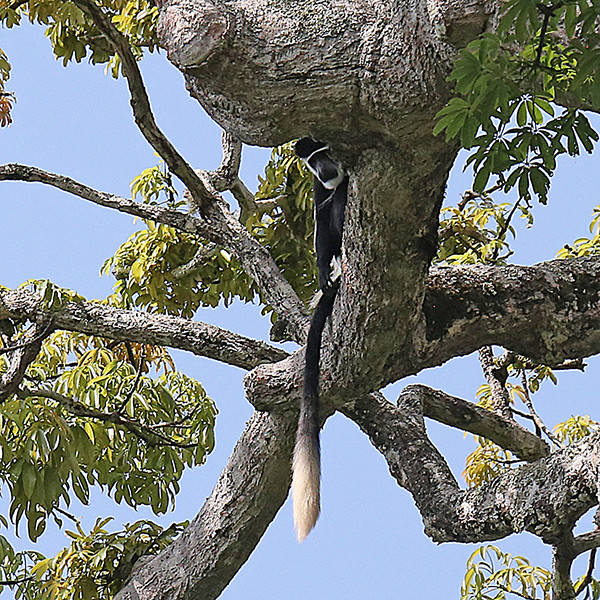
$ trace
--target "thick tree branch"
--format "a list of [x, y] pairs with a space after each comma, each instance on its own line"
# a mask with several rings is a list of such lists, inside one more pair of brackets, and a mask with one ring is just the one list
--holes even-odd
[[514, 265], [498, 267], [478, 265], [463, 267], [439, 267], [432, 269], [427, 288], [424, 304], [423, 338], [414, 365], [415, 370], [443, 362], [452, 357], [469, 353], [485, 345], [499, 345], [523, 355], [537, 362], [551, 366], [560, 364], [569, 359], [580, 359], [600, 352], [600, 259], [591, 257], [562, 260], [558, 259], [528, 267]]
[[251, 553], [286, 498], [290, 483], [290, 462], [296, 421], [288, 417], [256, 412], [247, 425], [213, 491], [196, 517], [180, 537], [163, 552], [134, 571], [132, 579], [117, 595], [115, 600], [188, 600], [193, 599], [211, 600], [218, 597]]
[[288, 353], [262, 342], [233, 333], [213, 325], [165, 315], [153, 315], [136, 311], [120, 309], [92, 302], [68, 303], [57, 311], [49, 311], [34, 293], [24, 290], [0, 291], [0, 318], [33, 319], [51, 319], [54, 328], [123, 341], [129, 341], [177, 348], [245, 369], [250, 369], [262, 363], [282, 360]]
[[154, 205], [143, 204], [136, 201], [93, 189], [68, 177], [44, 171], [35, 167], [16, 164], [0, 165], [0, 180], [12, 180], [43, 183], [55, 187], [104, 207], [111, 208], [127, 214], [162, 223], [183, 231], [197, 235], [229, 249], [238, 259], [243, 267], [262, 289], [265, 297], [275, 309], [279, 316], [288, 322], [290, 331], [296, 340], [302, 341], [306, 334], [307, 320], [304, 314], [304, 308], [290, 284], [283, 276], [266, 248], [253, 238], [248, 232], [224, 207], [224, 202], [218, 198], [206, 207], [207, 219], [197, 218], [192, 215]]
[[536, 435], [513, 421], [472, 403], [426, 386], [417, 384], [406, 387], [403, 393], [416, 394], [421, 403], [424, 416], [453, 427], [478, 435], [483, 436], [505, 449], [509, 450], [523, 460], [532, 461], [549, 455], [549, 446]]
[[[340, 314], [334, 309], [333, 328], [334, 336], [345, 336], [343, 348], [325, 339], [322, 357], [322, 394], [324, 402], [333, 400], [343, 402], [350, 390], [353, 397], [365, 394], [426, 368], [439, 365], [454, 357], [469, 354], [486, 345], [500, 345], [545, 365], [552, 366], [600, 352], [600, 258], [579, 258], [566, 260], [554, 260], [529, 267], [519, 266], [492, 267], [479, 265], [434, 268], [427, 282], [421, 317], [409, 333], [411, 337], [408, 343], [399, 334], [394, 341], [394, 327], [406, 335], [406, 320], [389, 321], [390, 330], [376, 331], [386, 342], [386, 347], [374, 346], [367, 351], [354, 343], [357, 333], [340, 320]], [[245, 381], [247, 397], [260, 410], [289, 410], [290, 399], [298, 395], [299, 375], [286, 361], [275, 365], [263, 365], [247, 375]], [[356, 303], [364, 301], [353, 295]]]
[[344, 405], [343, 412], [356, 422], [386, 459], [391, 473], [412, 495], [424, 521], [426, 533], [436, 542], [479, 542], [496, 539], [525, 530], [532, 532], [548, 543], [558, 543], [579, 517], [597, 503], [598, 476], [600, 469], [600, 434], [591, 434], [580, 442], [528, 465], [506, 471], [487, 484], [467, 490], [461, 490], [444, 459], [427, 436], [422, 418], [419, 395], [409, 388], [400, 396], [398, 408], [377, 394], [366, 396]]
[[576, 536], [573, 543], [573, 551], [576, 556], [596, 548], [600, 547], [600, 529], [595, 529], [595, 530]]
[[237, 201], [241, 210], [241, 221], [244, 222], [243, 215], [255, 212], [259, 207], [253, 195], [240, 178], [239, 175], [242, 147], [241, 141], [223, 130], [222, 139], [223, 156], [221, 164], [218, 169], [211, 173], [213, 180], [213, 184], [218, 191], [230, 190]]
[[552, 582], [553, 600], [572, 600], [576, 596], [571, 577], [571, 568], [575, 555], [573, 551], [573, 536], [570, 528], [553, 546], [552, 577]]

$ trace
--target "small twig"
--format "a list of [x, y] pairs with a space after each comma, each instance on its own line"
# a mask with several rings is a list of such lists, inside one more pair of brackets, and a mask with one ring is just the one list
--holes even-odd
[[[517, 200], [514, 204], [505, 221], [504, 225], [500, 229], [496, 238], [499, 242], [506, 233], [510, 225], [510, 222], [520, 204], [520, 200]], [[500, 246], [496, 246], [492, 255], [492, 259], [493, 261], [497, 260]]]
[[135, 58], [131, 50], [128, 40], [120, 33], [111, 20], [93, 0], [74, 0], [75, 4], [89, 16], [120, 58], [123, 71], [127, 81], [131, 97], [131, 104], [135, 121], [141, 132], [150, 144], [158, 153], [168, 166], [170, 171], [178, 177], [190, 191], [201, 211], [215, 199], [192, 168], [166, 137], [156, 124], [145, 87]]
[[54, 506], [52, 510], [59, 513], [69, 519], [74, 523], [79, 523], [80, 519], [76, 517], [72, 514], [61, 508], [57, 506]]
[[591, 583], [593, 571], [595, 566], [596, 548], [593, 548], [590, 553], [588, 564], [588, 568], [586, 574], [584, 578], [575, 590], [575, 594], [578, 595]]
[[536, 412], [530, 397], [529, 388], [525, 372], [522, 368], [521, 373], [521, 380], [524, 393], [523, 400], [527, 407], [537, 428], [545, 433], [549, 440], [553, 442], [557, 447], [561, 448], [565, 446], [560, 441], [547, 427]]
[[23, 583], [30, 582], [35, 580], [35, 577], [29, 576], [18, 579], [12, 580], [0, 580], [0, 586], [12, 586], [19, 585]]
[[169, 446], [186, 449], [197, 445], [194, 443], [185, 443], [177, 442], [161, 434], [151, 430], [137, 421], [116, 413], [104, 413], [90, 409], [81, 402], [68, 397], [52, 390], [36, 389], [26, 389], [18, 392], [21, 397], [36, 396], [48, 398], [55, 401], [72, 414], [79, 417], [95, 419], [105, 423], [109, 423], [122, 426], [131, 433], [135, 435], [150, 446]]
[[35, 335], [30, 339], [26, 341], [22, 342], [9, 346], [5, 346], [0, 349], [0, 355], [20, 349], [24, 348], [38, 341], [45, 339], [50, 332], [53, 328], [51, 322], [48, 322], [45, 328], [39, 333]]
[[218, 246], [213, 243], [208, 243], [201, 246], [191, 260], [184, 264], [172, 270], [170, 275], [176, 280], [184, 278], [197, 271], [199, 267], [209, 255], [213, 253]]
[[518, 359], [525, 369], [531, 370], [537, 367], [542, 366], [548, 367], [554, 370], [579, 370], [583, 372], [588, 365], [581, 359], [568, 359], [556, 364], [543, 364], [521, 356], [511, 351], [505, 351], [501, 356], [496, 359], [499, 366], [507, 367], [510, 364], [514, 363]]
[[[145, 362], [145, 347], [142, 346], [142, 349], [139, 358], [139, 363], [137, 367], [137, 371], [135, 379], [131, 388], [125, 399], [122, 402], [120, 406], [117, 410], [117, 414], [121, 415], [126, 406], [130, 402], [137, 387], [141, 378], [142, 373]], [[129, 352], [129, 344], [127, 344], [128, 350]]]
[[538, 10], [544, 14], [542, 25], [540, 31], [540, 37], [538, 45], [536, 52], [536, 57], [532, 65], [532, 70], [533, 70], [541, 66], [541, 59], [545, 37], [550, 18], [553, 16], [556, 7], [554, 5], [546, 6], [542, 4], [538, 4]]
[[531, 414], [525, 413], [516, 409], [512, 407], [511, 406], [511, 411], [513, 414], [523, 418], [528, 419], [533, 421], [535, 419], [534, 418]]

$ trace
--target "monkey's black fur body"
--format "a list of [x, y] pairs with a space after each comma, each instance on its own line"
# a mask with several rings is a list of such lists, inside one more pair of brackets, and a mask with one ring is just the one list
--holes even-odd
[[344, 218], [348, 186], [348, 177], [337, 163], [329, 157], [327, 145], [308, 138], [302, 138], [296, 143], [295, 152], [305, 163], [314, 176], [315, 242], [319, 275], [319, 284], [322, 294], [311, 320], [305, 355], [304, 386], [294, 452], [292, 489], [294, 504], [294, 519], [299, 541], [303, 540], [314, 526], [320, 511], [319, 368], [322, 335], [327, 318], [332, 312], [341, 272], [341, 248]]

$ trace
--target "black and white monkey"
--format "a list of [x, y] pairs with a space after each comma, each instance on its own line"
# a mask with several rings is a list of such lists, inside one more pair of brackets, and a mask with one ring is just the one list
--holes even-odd
[[308, 337], [305, 356], [304, 385], [294, 451], [292, 488], [294, 520], [298, 541], [303, 541], [317, 521], [320, 510], [319, 369], [321, 341], [326, 320], [332, 311], [341, 273], [341, 247], [345, 208], [347, 199], [348, 177], [340, 166], [327, 154], [328, 146], [309, 138], [302, 138], [295, 144], [295, 152], [305, 163], [314, 176], [315, 244], [320, 287], [322, 294], [312, 317]]

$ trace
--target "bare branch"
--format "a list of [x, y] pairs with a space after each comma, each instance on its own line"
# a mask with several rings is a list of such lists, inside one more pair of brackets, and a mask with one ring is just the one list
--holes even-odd
[[[24, 337], [22, 342], [17, 349], [12, 351], [8, 357], [8, 368], [0, 378], [0, 402], [3, 402], [17, 390], [23, 378], [28, 367], [36, 358], [40, 350], [44, 338], [51, 333], [53, 328], [48, 322], [44, 323], [43, 318], [38, 317], [38, 321]], [[1, 295], [0, 297], [0, 312], [1, 310]]]
[[222, 131], [222, 147], [223, 151], [221, 164], [216, 170], [212, 172], [215, 181], [214, 185], [220, 191], [231, 189], [232, 184], [238, 176], [241, 159], [242, 145], [241, 141], [226, 131]]
[[200, 247], [194, 256], [189, 262], [174, 269], [170, 274], [176, 279], [180, 279], [186, 277], [197, 270], [200, 266], [218, 246], [213, 243]]
[[284, 351], [273, 347], [263, 342], [242, 336], [212, 325], [164, 315], [153, 315], [136, 311], [120, 309], [92, 302], [68, 303], [57, 311], [49, 311], [34, 293], [24, 290], [0, 291], [0, 318], [51, 318], [54, 328], [118, 340], [165, 346], [181, 349], [245, 369], [251, 369], [260, 364], [281, 360], [289, 355]]
[[208, 191], [201, 180], [192, 168], [179, 153], [158, 127], [155, 121], [141, 75], [127, 39], [119, 32], [110, 19], [93, 0], [74, 0], [75, 4], [89, 16], [120, 57], [123, 71], [127, 81], [131, 97], [131, 104], [135, 121], [141, 132], [151, 145], [165, 161], [169, 168], [186, 186], [191, 192], [199, 206], [203, 207], [215, 200], [214, 196]]
[[437, 267], [431, 271], [424, 304], [424, 322], [425, 334], [419, 359], [413, 362], [412, 374], [424, 367], [442, 363], [450, 357], [467, 354], [485, 345], [498, 345], [525, 356], [535, 362], [552, 366], [570, 359], [579, 359], [600, 352], [600, 278], [600, 258], [590, 257], [549, 261], [528, 267], [515, 265], [499, 266], [472, 265], [468, 266]]
[[524, 370], [521, 370], [521, 380], [524, 393], [523, 401], [528, 409], [533, 421], [540, 431], [544, 432], [548, 439], [554, 443], [558, 447], [563, 447], [564, 445], [560, 441], [548, 428], [539, 416], [535, 410], [530, 396], [528, 383]]
[[584, 578], [580, 583], [575, 590], [575, 592], [578, 596], [592, 581], [593, 572], [595, 567], [596, 549], [597, 548], [593, 548], [590, 553], [588, 564], [588, 568]]
[[183, 231], [197, 235], [229, 249], [238, 259], [243, 267], [254, 279], [262, 290], [266, 299], [275, 309], [279, 316], [288, 322], [290, 331], [297, 341], [302, 341], [306, 336], [307, 319], [304, 313], [304, 307], [289, 283], [283, 276], [266, 248], [248, 234], [248, 231], [224, 208], [222, 199], [217, 199], [206, 207], [207, 219], [197, 218], [192, 215], [154, 205], [143, 204], [136, 201], [93, 189], [68, 177], [44, 171], [35, 167], [16, 164], [0, 165], [0, 180], [14, 180], [44, 183], [63, 190], [99, 205], [139, 217], [162, 223]]
[[575, 556], [577, 556], [590, 550], [600, 547], [600, 529], [595, 529], [595, 530], [576, 536], [574, 540], [573, 549]]
[[487, 484], [467, 490], [461, 490], [443, 457], [427, 437], [422, 417], [419, 394], [408, 388], [401, 396], [398, 408], [378, 394], [362, 397], [344, 405], [341, 411], [356, 422], [386, 459], [392, 476], [411, 493], [423, 519], [426, 533], [435, 541], [479, 542], [496, 539], [525, 530], [532, 532], [547, 543], [557, 543], [580, 516], [597, 503], [597, 485], [600, 450], [600, 434], [589, 435], [581, 441], [533, 463], [505, 471]]
[[545, 365], [520, 356], [513, 352], [505, 351], [501, 356], [497, 357], [498, 364], [505, 367], [518, 360], [524, 364], [525, 369], [531, 370], [537, 367], [542, 366], [549, 367], [554, 370], [577, 370], [584, 371], [587, 365], [583, 359], [572, 359], [563, 361], [563, 362], [551, 365]]
[[416, 394], [421, 402], [424, 416], [453, 427], [478, 435], [483, 436], [505, 449], [509, 450], [523, 460], [533, 461], [549, 454], [549, 446], [537, 436], [512, 420], [462, 399], [450, 395], [440, 390], [436, 390], [423, 385], [408, 385], [401, 394]]

